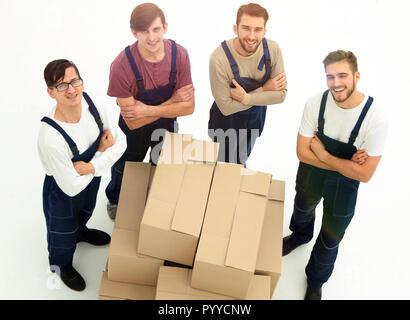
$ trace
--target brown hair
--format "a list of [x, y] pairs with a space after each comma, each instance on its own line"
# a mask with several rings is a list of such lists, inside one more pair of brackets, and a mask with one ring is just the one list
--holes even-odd
[[246, 5], [243, 5], [238, 9], [236, 23], [239, 27], [240, 20], [243, 14], [246, 14], [250, 16], [256, 17], [260, 17], [264, 18], [264, 23], [266, 27], [266, 22], [268, 21], [269, 17], [267, 10], [258, 4], [254, 3], [250, 3]]
[[165, 17], [163, 11], [159, 7], [152, 3], [144, 3], [137, 6], [133, 11], [131, 15], [130, 22], [130, 26], [135, 32], [146, 30], [153, 22], [156, 18], [160, 17], [163, 25], [166, 23]]
[[78, 70], [76, 66], [73, 62], [66, 59], [59, 59], [57, 60], [51, 61], [51, 62], [47, 64], [46, 68], [44, 70], [44, 78], [46, 83], [48, 87], [51, 87], [55, 85], [60, 79], [64, 78], [65, 72], [66, 69], [73, 66], [79, 78], [81, 79], [81, 77]]
[[352, 52], [348, 51], [347, 52], [343, 50], [338, 50], [332, 52], [327, 55], [323, 62], [325, 68], [330, 64], [341, 61], [347, 61], [350, 66], [353, 73], [354, 75], [358, 70], [358, 66], [356, 57]]

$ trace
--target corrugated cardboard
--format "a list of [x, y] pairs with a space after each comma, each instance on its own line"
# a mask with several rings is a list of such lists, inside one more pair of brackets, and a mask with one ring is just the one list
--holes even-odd
[[159, 269], [164, 262], [163, 260], [143, 255], [137, 253], [138, 240], [139, 236], [139, 227], [142, 217], [146, 199], [148, 186], [151, 172], [151, 165], [147, 163], [126, 162], [117, 212], [114, 229], [112, 234], [108, 262], [108, 277], [110, 281], [116, 281], [146, 285], [156, 285]]
[[259, 172], [255, 172], [245, 169], [241, 165], [218, 162], [215, 170], [207, 208], [192, 275], [192, 287], [242, 299], [246, 297], [255, 269], [268, 197], [271, 175]]
[[[159, 274], [156, 292], [156, 300], [230, 300], [235, 298], [210, 292], [201, 290], [195, 289], [190, 286], [192, 274], [192, 270], [184, 268], [161, 266]], [[258, 275], [254, 275], [251, 281], [250, 287], [245, 299], [250, 300], [266, 300], [270, 299], [270, 277]]]
[[149, 193], [141, 225], [138, 248], [139, 253], [171, 261], [185, 265], [192, 266], [198, 242], [217, 156], [218, 144], [192, 139], [192, 136], [172, 133], [166, 133], [158, 163]]
[[155, 298], [155, 294], [156, 288], [153, 286], [148, 286], [132, 284], [120, 282], [109, 281], [108, 279], [107, 272], [103, 272], [102, 278], [99, 290], [99, 300], [152, 300]]
[[266, 209], [265, 219], [261, 239], [255, 273], [262, 275], [267, 275], [271, 277], [270, 295], [271, 297], [275, 289], [281, 273], [282, 249], [283, 227], [284, 204], [285, 190], [285, 182], [278, 180], [272, 180], [271, 183], [268, 197], [269, 199]]
[[138, 231], [140, 226], [147, 196], [147, 191], [150, 178], [151, 168], [151, 163], [131, 162], [126, 162], [124, 169], [124, 171], [121, 189], [114, 226], [117, 228]]

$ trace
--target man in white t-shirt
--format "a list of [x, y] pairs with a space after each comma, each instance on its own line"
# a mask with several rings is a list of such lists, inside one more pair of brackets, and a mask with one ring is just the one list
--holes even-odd
[[309, 99], [305, 107], [297, 139], [297, 154], [300, 161], [296, 181], [296, 193], [290, 227], [292, 234], [283, 239], [283, 256], [288, 254], [297, 247], [312, 240], [315, 217], [315, 208], [323, 197], [323, 211], [322, 226], [305, 270], [308, 284], [305, 296], [306, 300], [321, 300], [321, 289], [332, 273], [338, 250], [338, 246], [354, 214], [359, 184], [370, 180], [378, 165], [384, 148], [388, 126], [387, 118], [377, 101], [357, 90], [356, 85], [360, 77], [355, 54], [339, 50], [329, 54], [324, 61], [328, 90]]
[[46, 174], [43, 186], [43, 207], [46, 223], [50, 270], [58, 273], [64, 283], [70, 288], [77, 291], [85, 290], [86, 282], [72, 265], [74, 253], [78, 242], [84, 242], [99, 246], [110, 244], [110, 235], [100, 230], [87, 228], [87, 224], [95, 208], [97, 195], [103, 171], [112, 166], [121, 156], [126, 148], [126, 137], [115, 123], [115, 119], [110, 119], [105, 109], [101, 106], [96, 106], [84, 89], [84, 84], [77, 68], [74, 63], [65, 59], [60, 59], [49, 62], [44, 71], [44, 76], [47, 86], [47, 92], [56, 103], [47, 116], [43, 118], [38, 137], [38, 151], [40, 160]]

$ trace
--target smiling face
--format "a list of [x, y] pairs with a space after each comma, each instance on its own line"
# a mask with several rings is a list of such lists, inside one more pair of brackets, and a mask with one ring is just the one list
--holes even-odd
[[148, 28], [143, 30], [139, 31], [132, 30], [133, 35], [138, 41], [139, 49], [144, 53], [152, 55], [153, 54], [158, 54], [163, 48], [163, 37], [167, 30], [167, 23], [163, 24], [160, 17], [157, 17]]
[[330, 91], [336, 103], [347, 103], [349, 99], [352, 95], [356, 93], [356, 84], [360, 77], [359, 72], [353, 72], [351, 67], [345, 59], [341, 61], [335, 62], [327, 65], [325, 69], [326, 73], [327, 84]]
[[241, 55], [247, 56], [251, 55], [256, 52], [258, 47], [266, 33], [265, 24], [265, 19], [262, 17], [257, 17], [243, 14], [240, 20], [239, 24], [234, 26], [234, 32], [238, 37], [239, 45], [235, 47]]
[[[81, 85], [76, 87], [69, 85], [67, 90], [59, 92], [56, 88], [48, 88], [47, 90], [50, 96], [57, 101], [57, 106], [65, 108], [70, 106], [71, 108], [79, 106], [81, 103], [82, 96], [82, 92], [84, 88], [84, 84]], [[64, 77], [58, 80], [53, 86], [56, 86], [63, 82], [68, 83], [72, 81], [80, 78], [76, 71], [74, 67], [68, 67], [65, 71]]]

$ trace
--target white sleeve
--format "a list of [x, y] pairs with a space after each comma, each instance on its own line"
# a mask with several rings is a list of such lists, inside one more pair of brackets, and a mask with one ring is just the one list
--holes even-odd
[[386, 118], [377, 122], [371, 126], [365, 136], [364, 141], [361, 147], [363, 149], [365, 149], [369, 156], [381, 156], [383, 152], [388, 132], [388, 119]]
[[103, 108], [99, 108], [99, 112], [104, 126], [103, 131], [109, 129], [115, 141], [114, 145], [107, 149], [102, 153], [98, 151], [90, 162], [93, 164], [95, 172], [94, 175], [97, 176], [101, 176], [106, 168], [109, 168], [121, 157], [125, 150], [127, 145], [126, 137], [111, 114], [107, 112]]
[[315, 110], [315, 99], [310, 99], [306, 102], [302, 117], [301, 123], [299, 129], [299, 134], [300, 134], [305, 137], [310, 138], [314, 137], [314, 132], [318, 130], [318, 114]]
[[[57, 143], [52, 143], [52, 145], [45, 143], [45, 136], [39, 136], [38, 149], [40, 159], [48, 174], [53, 176], [57, 184], [64, 193], [71, 197], [75, 196], [85, 189], [94, 177], [92, 174], [80, 176], [74, 168], [69, 152], [66, 145], [61, 145]], [[55, 140], [54, 138], [49, 140]]]

